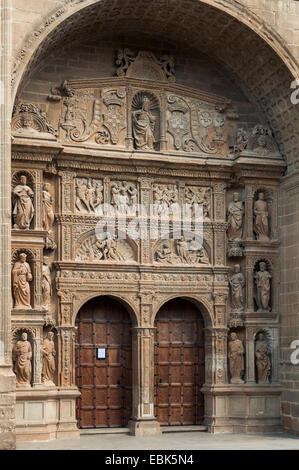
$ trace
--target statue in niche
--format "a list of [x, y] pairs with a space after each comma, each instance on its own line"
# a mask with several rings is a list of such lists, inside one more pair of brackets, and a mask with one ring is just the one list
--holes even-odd
[[48, 258], [44, 258], [44, 261], [42, 269], [42, 304], [43, 308], [47, 310], [48, 309], [50, 304], [50, 300], [52, 293], [51, 276], [50, 263]]
[[270, 273], [266, 269], [266, 262], [260, 262], [259, 265], [260, 271], [255, 272], [255, 278], [257, 290], [256, 303], [257, 301], [258, 311], [270, 311], [270, 280], [272, 277]]
[[233, 384], [241, 384], [245, 381], [241, 379], [244, 373], [244, 353], [245, 353], [243, 344], [241, 340], [239, 340], [237, 334], [233, 332], [230, 336], [231, 340], [229, 341], [228, 348], [229, 370], [230, 370], [231, 380], [230, 382]]
[[239, 266], [238, 264], [234, 266], [234, 273], [229, 280], [231, 290], [232, 304], [232, 310], [235, 311], [240, 311], [244, 310], [244, 298], [243, 289], [245, 285], [245, 279], [243, 273], [241, 273], [240, 264]]
[[42, 373], [42, 384], [49, 386], [55, 386], [54, 382], [55, 366], [55, 356], [56, 354], [54, 340], [53, 342], [54, 337], [54, 333], [50, 331], [47, 335], [43, 342], [43, 347], [42, 352], [43, 356]]
[[30, 287], [29, 283], [33, 278], [31, 272], [30, 265], [26, 261], [27, 255], [24, 253], [19, 253], [19, 261], [16, 261], [13, 267], [12, 272], [12, 283], [14, 302], [14, 309], [31, 309], [30, 298]]
[[271, 352], [265, 340], [263, 333], [259, 333], [256, 340], [255, 349], [255, 355], [257, 371], [257, 379], [258, 383], [268, 383], [271, 372], [271, 361], [270, 356]]
[[14, 229], [29, 229], [32, 220], [34, 215], [34, 209], [32, 201], [34, 194], [31, 188], [27, 184], [27, 179], [25, 175], [20, 176], [20, 183], [13, 189], [14, 207], [13, 206]]
[[124, 260], [123, 256], [119, 252], [117, 249], [116, 245], [116, 241], [114, 240], [109, 232], [106, 232], [106, 238], [102, 240], [98, 239], [96, 243], [96, 247], [100, 252], [101, 256], [99, 257], [106, 261], [112, 260], [113, 261], [120, 261]]
[[27, 339], [27, 333], [23, 332], [21, 336], [21, 340], [17, 341], [13, 349], [13, 360], [15, 363], [14, 368], [14, 372], [16, 376], [16, 387], [30, 387], [31, 378], [32, 370], [31, 360], [32, 356], [32, 350], [30, 342]]
[[264, 193], [260, 192], [258, 195], [258, 200], [254, 204], [254, 214], [255, 218], [254, 223], [254, 231], [259, 241], [270, 241], [269, 234], [269, 222], [268, 205], [264, 198]]
[[144, 96], [142, 102], [142, 106], [140, 110], [133, 111], [133, 133], [135, 145], [137, 149], [146, 150], [154, 148], [155, 139], [154, 135], [155, 123], [156, 117], [151, 113], [150, 108], [150, 101], [148, 97]]
[[231, 201], [228, 207], [228, 240], [239, 240], [242, 238], [243, 220], [243, 216], [244, 212], [243, 207], [243, 203], [239, 199], [239, 193], [235, 192], [233, 195], [233, 201]]
[[45, 183], [43, 186], [43, 225], [44, 229], [51, 233], [52, 231], [54, 220], [54, 213], [53, 208], [54, 204], [54, 200], [49, 191], [50, 187], [50, 183]]

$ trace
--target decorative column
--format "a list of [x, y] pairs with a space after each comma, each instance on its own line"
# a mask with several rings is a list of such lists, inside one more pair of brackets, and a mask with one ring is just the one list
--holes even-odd
[[0, 307], [0, 450], [15, 448], [15, 409], [16, 403], [15, 386], [15, 376], [12, 370], [11, 337], [11, 249], [11, 198], [11, 140], [10, 123], [12, 111], [11, 106], [11, 72], [10, 68], [11, 58], [11, 28], [12, 20], [11, 16], [13, 12], [11, 0], [1, 0], [0, 17], [0, 24], [2, 43], [2, 48], [0, 60], [0, 72], [2, 95], [0, 107], [1, 132], [0, 137], [1, 150], [0, 159], [0, 226], [1, 236], [0, 259], [0, 284], [1, 288]]
[[129, 86], [126, 90], [127, 96], [127, 132], [125, 140], [127, 150], [128, 149], [133, 149], [133, 143], [132, 122], [132, 90]]
[[161, 100], [160, 119], [160, 151], [164, 151], [167, 150], [166, 128], [166, 97], [165, 92], [161, 92]]
[[228, 382], [227, 363], [227, 346], [228, 328], [218, 328], [213, 330], [214, 355], [213, 368], [213, 373], [214, 385], [220, 385], [229, 383]]
[[256, 328], [250, 327], [246, 327], [246, 339], [245, 337], [246, 345], [245, 357], [246, 363], [246, 383], [249, 384], [255, 384], [255, 361], [254, 340], [254, 334], [256, 330]]
[[245, 190], [245, 221], [244, 238], [247, 240], [252, 240], [254, 239], [253, 234], [253, 203], [254, 191], [254, 187], [250, 185], [246, 185]]
[[[151, 199], [152, 183], [152, 179], [147, 177], [140, 177], [138, 178], [140, 193], [140, 203], [143, 208], [147, 212], [139, 214], [140, 222], [140, 232], [141, 234], [144, 227], [146, 229], [148, 224], [148, 220], [150, 220], [150, 209]], [[151, 245], [150, 234], [149, 232], [146, 240], [140, 239], [140, 251], [141, 249], [140, 260], [141, 264], [149, 264], [152, 262], [151, 257]]]
[[133, 377], [133, 394], [132, 417], [128, 424], [132, 435], [138, 436], [153, 435], [161, 434], [160, 425], [155, 419], [154, 414], [154, 334], [155, 328], [149, 328], [137, 327], [132, 329]]
[[75, 387], [75, 335], [76, 327], [63, 327], [61, 326], [57, 328], [58, 344], [58, 353], [60, 357], [59, 372], [59, 385], [63, 387]]
[[254, 310], [254, 271], [253, 273], [254, 265], [254, 259], [247, 258], [246, 261], [246, 268], [245, 266], [246, 274], [246, 299], [247, 311], [253, 312]]

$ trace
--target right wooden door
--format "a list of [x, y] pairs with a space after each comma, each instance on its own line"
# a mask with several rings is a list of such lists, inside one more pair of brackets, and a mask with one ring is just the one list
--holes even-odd
[[154, 350], [155, 374], [155, 416], [161, 425], [187, 425], [202, 424], [204, 417], [204, 398], [200, 390], [205, 380], [204, 357], [204, 325], [202, 317], [198, 309], [190, 301], [183, 299], [173, 299], [165, 304], [157, 314], [155, 322], [155, 346]]

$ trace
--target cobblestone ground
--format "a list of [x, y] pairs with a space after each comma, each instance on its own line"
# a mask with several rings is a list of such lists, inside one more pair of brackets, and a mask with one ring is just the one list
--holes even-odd
[[45, 442], [23, 442], [17, 444], [17, 450], [179, 450], [282, 450], [299, 450], [299, 438], [291, 435], [285, 434], [251, 435], [237, 434], [215, 434], [192, 432], [176, 433], [168, 433], [161, 436], [139, 437], [135, 437], [126, 435], [104, 435], [82, 436], [77, 440], [56, 440]]

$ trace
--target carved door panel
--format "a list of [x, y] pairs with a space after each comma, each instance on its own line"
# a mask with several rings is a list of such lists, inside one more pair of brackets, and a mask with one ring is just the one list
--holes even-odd
[[156, 318], [155, 324], [156, 328], [155, 339], [155, 414], [161, 425], [183, 425], [202, 424], [204, 416], [204, 398], [200, 390], [204, 382], [204, 325], [200, 313], [193, 304], [182, 299], [176, 299], [169, 302], [162, 307]]
[[[76, 411], [79, 428], [110, 427], [122, 427], [126, 426], [131, 416], [132, 401], [131, 338], [131, 323], [129, 315], [123, 306], [116, 301], [108, 298], [99, 298], [90, 300], [80, 311], [76, 320], [77, 331], [76, 346], [76, 380], [81, 396], [77, 401]], [[105, 358], [97, 358], [97, 348], [105, 349]]]

